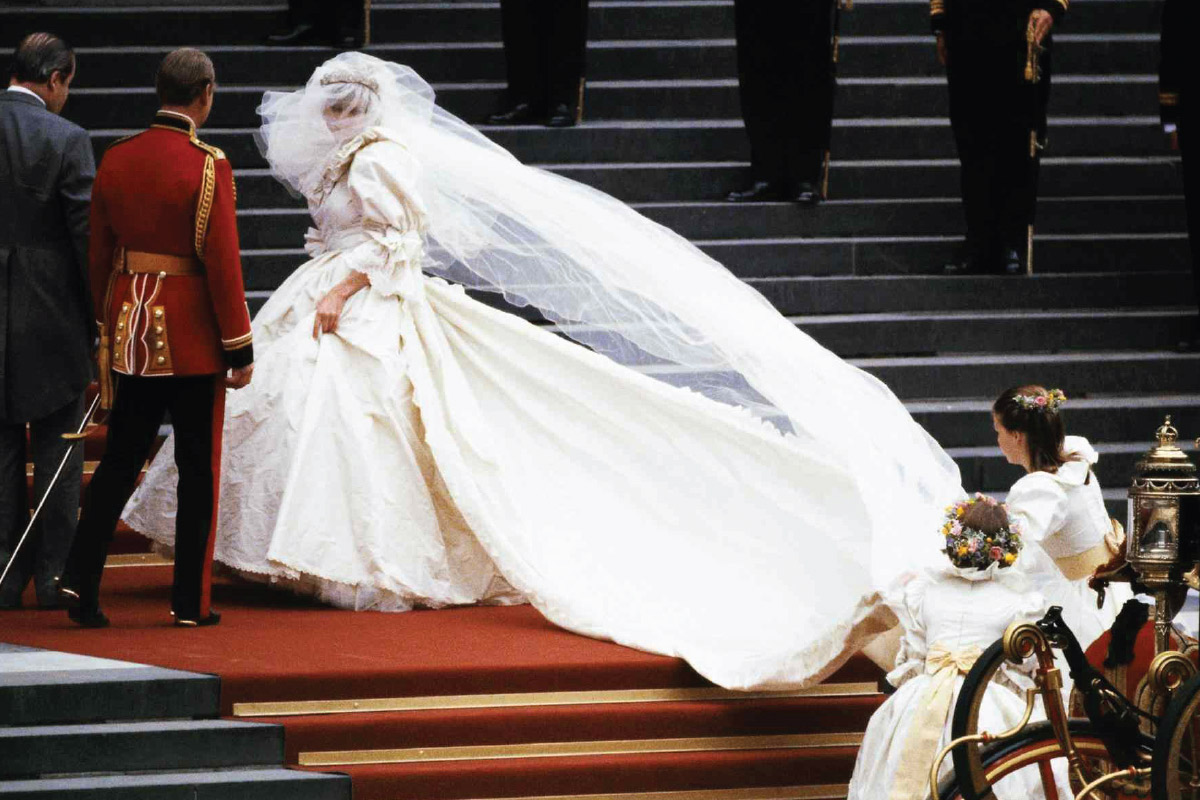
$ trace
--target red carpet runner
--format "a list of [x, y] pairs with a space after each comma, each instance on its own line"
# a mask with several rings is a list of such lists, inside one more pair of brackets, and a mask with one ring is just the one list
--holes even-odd
[[[552, 626], [530, 607], [465, 608], [397, 614], [353, 613], [316, 605], [264, 586], [219, 579], [214, 588], [214, 606], [225, 614], [218, 628], [174, 629], [168, 616], [169, 566], [106, 569], [103, 605], [114, 626], [102, 631], [78, 629], [62, 613], [31, 610], [0, 613], [0, 641], [221, 675], [223, 714], [286, 724], [288, 762], [352, 773], [356, 799], [521, 797], [678, 791], [720, 790], [712, 798], [834, 798], [843, 796], [861, 730], [880, 699], [874, 688], [879, 670], [856, 658], [813, 694], [753, 698], [715, 691], [683, 662], [575, 635]], [[357, 701], [380, 701], [355, 708], [351, 702], [296, 707], [296, 701]], [[262, 703], [286, 703], [283, 707], [253, 707]]]

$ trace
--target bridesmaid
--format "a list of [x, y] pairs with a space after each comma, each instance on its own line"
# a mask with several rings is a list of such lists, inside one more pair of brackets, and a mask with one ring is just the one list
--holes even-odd
[[[992, 414], [998, 445], [1009, 463], [1022, 467], [1027, 473], [1011, 487], [1006, 502], [1010, 516], [1021, 525], [1027, 542], [1040, 545], [1045, 580], [1039, 587], [1051, 605], [1062, 605], [1064, 617], [1084, 648], [1110, 627], [1124, 602], [1133, 595], [1125, 584], [1111, 586], [1103, 606], [1097, 609], [1096, 594], [1086, 585], [1089, 577], [1123, 548], [1124, 534], [1121, 524], [1109, 517], [1093, 467], [1099, 461], [1097, 452], [1083, 436], [1066, 436], [1061, 410], [1067, 399], [1063, 392], [1032, 384], [1008, 389], [993, 403]], [[1053, 561], [1058, 570], [1050, 568], [1046, 558]]]

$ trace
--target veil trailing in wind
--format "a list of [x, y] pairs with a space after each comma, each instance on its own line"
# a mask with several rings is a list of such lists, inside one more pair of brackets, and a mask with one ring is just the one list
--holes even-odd
[[685, 239], [602, 192], [523, 163], [458, 118], [435, 105], [433, 89], [410, 68], [351, 51], [323, 64], [300, 91], [267, 93], [259, 110], [263, 120], [259, 143], [276, 178], [310, 199], [325, 179], [325, 166], [342, 142], [330, 113], [358, 115], [354, 125], [383, 127], [413, 155], [420, 168], [415, 192], [423, 201], [427, 215], [425, 271], [473, 289], [499, 292], [512, 305], [532, 307], [569, 337], [620, 364], [726, 404], [744, 407], [806, 450], [820, 451], [833, 468], [852, 477], [870, 520], [869, 530], [846, 530], [844, 544], [870, 565], [871, 580], [878, 587], [917, 564], [937, 558], [940, 543], [937, 532], [943, 507], [961, 495], [958, 468], [881, 381], [830, 353], [781, 315], [763, 297]]

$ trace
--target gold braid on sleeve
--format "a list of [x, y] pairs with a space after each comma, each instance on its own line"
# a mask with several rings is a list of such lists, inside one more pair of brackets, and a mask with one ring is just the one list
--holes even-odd
[[196, 212], [194, 246], [197, 256], [203, 260], [207, 230], [212, 209], [215, 190], [215, 159], [211, 153], [206, 155], [204, 166], [201, 189]]

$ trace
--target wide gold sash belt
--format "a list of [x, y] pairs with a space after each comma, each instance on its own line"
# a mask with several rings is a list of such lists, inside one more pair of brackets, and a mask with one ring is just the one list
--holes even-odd
[[937, 753], [955, 691], [957, 675], [968, 673], [983, 651], [975, 645], [953, 652], [936, 643], [930, 649], [926, 657], [926, 674], [931, 675], [931, 679], [918, 705], [919, 709], [913, 717], [902, 747], [900, 764], [888, 800], [924, 800], [929, 794], [929, 771]]
[[114, 254], [114, 267], [116, 271], [134, 274], [157, 274], [161, 276], [176, 276], [201, 275], [205, 272], [202, 263], [194, 256], [179, 256], [166, 254], [129, 251], [119, 247]]

